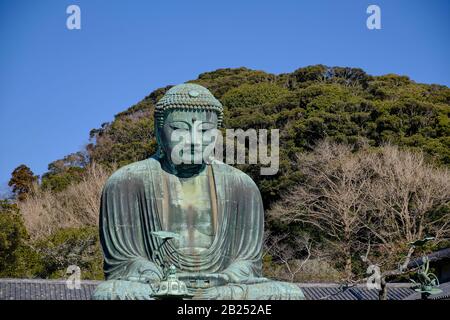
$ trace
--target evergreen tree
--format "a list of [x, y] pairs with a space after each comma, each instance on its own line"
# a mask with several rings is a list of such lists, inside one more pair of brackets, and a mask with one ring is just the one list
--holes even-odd
[[37, 181], [38, 177], [34, 175], [30, 168], [23, 164], [15, 169], [12, 173], [12, 176], [8, 184], [12, 189], [13, 192], [18, 200], [21, 201], [25, 199], [27, 195], [31, 192], [33, 183]]

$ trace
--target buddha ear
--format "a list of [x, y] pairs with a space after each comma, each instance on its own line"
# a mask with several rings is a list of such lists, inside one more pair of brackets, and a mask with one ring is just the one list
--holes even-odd
[[158, 147], [157, 148], [157, 156], [158, 154], [159, 158], [163, 158], [165, 154], [162, 145], [160, 130], [163, 128], [161, 128], [157, 125], [155, 125], [155, 135]]

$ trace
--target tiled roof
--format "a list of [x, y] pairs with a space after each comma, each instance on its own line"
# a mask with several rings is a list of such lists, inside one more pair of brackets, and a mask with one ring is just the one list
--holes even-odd
[[[0, 279], [0, 300], [89, 300], [93, 291], [100, 281], [81, 281], [81, 289], [69, 289], [66, 284], [66, 280], [28, 279]], [[315, 283], [302, 284], [298, 284], [302, 289], [305, 295], [308, 300], [378, 300], [377, 290], [369, 290], [363, 285], [345, 288], [337, 284]], [[409, 297], [413, 297], [415, 292], [404, 284], [389, 284], [388, 299], [393, 300], [402, 300]]]
[[[308, 284], [299, 284], [308, 300], [378, 300], [378, 290], [369, 290], [365, 285], [361, 285], [346, 287], [338, 284], [328, 283], [312, 283]], [[409, 284], [399, 284], [388, 284], [388, 300], [402, 300], [416, 292], [411, 289]]]
[[81, 281], [81, 289], [69, 289], [66, 284], [65, 280], [30, 279], [0, 279], [0, 300], [89, 300], [93, 291], [100, 282], [98, 281]]

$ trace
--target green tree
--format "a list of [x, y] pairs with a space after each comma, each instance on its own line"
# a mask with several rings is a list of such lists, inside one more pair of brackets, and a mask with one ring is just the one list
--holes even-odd
[[85, 172], [85, 168], [89, 161], [87, 152], [78, 152], [67, 155], [62, 159], [54, 161], [48, 165], [48, 171], [42, 176], [41, 187], [45, 190], [50, 190], [55, 192], [59, 192], [63, 190], [73, 183], [77, 183], [81, 181]]
[[73, 265], [80, 267], [82, 273], [82, 277], [86, 279], [103, 279], [103, 259], [99, 240], [98, 229], [95, 227], [85, 227], [81, 228], [66, 228], [58, 231], [46, 238], [36, 243], [36, 248], [42, 257], [43, 263], [43, 267], [38, 276], [45, 278], [64, 278], [68, 266]]
[[33, 183], [37, 181], [38, 177], [34, 175], [30, 168], [23, 164], [15, 169], [12, 173], [11, 178], [8, 184], [12, 189], [13, 192], [18, 200], [21, 201], [25, 199], [27, 195], [31, 192]]
[[228, 91], [221, 99], [223, 104], [229, 109], [244, 108], [254, 109], [255, 107], [270, 103], [276, 103], [282, 101], [284, 97], [288, 95], [289, 91], [286, 89], [277, 85], [269, 83], [259, 83], [254, 85], [245, 84], [237, 88]]
[[17, 205], [9, 203], [7, 200], [0, 200], [0, 277], [30, 277], [40, 272], [41, 265], [39, 255], [27, 243], [29, 238]]

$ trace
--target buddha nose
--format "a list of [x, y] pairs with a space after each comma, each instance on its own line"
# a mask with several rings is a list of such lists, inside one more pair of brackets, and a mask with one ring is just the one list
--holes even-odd
[[201, 134], [198, 134], [200, 133], [196, 131], [198, 130], [192, 130], [191, 133], [191, 139], [190, 143], [191, 147], [191, 151], [193, 151], [195, 149], [201, 148], [201, 138], [202, 140]]
[[192, 159], [194, 163], [200, 163], [202, 155], [202, 153], [201, 136], [198, 134], [197, 130], [192, 130], [191, 133], [190, 150], [191, 156], [194, 158]]
[[200, 143], [193, 141], [192, 142], [190, 145], [190, 147], [191, 153], [198, 152], [200, 152], [202, 149], [202, 145]]

